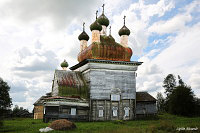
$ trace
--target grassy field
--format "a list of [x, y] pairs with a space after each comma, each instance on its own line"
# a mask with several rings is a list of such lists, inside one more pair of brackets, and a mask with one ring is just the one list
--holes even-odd
[[[193, 118], [181, 117], [168, 114], [163, 114], [158, 116], [158, 120], [144, 120], [124, 121], [118, 121], [98, 122], [75, 122], [77, 129], [67, 132], [78, 133], [97, 133], [101, 132], [106, 133], [141, 133], [145, 132], [149, 133], [153, 132], [157, 133], [174, 132], [180, 132], [176, 129], [178, 128], [182, 128], [180, 130], [184, 128], [188, 130], [180, 131], [183, 132], [200, 132], [200, 117]], [[15, 133], [15, 132], [22, 133], [38, 133], [40, 128], [44, 128], [48, 126], [50, 124], [48, 123], [43, 123], [42, 120], [36, 120], [29, 118], [18, 118], [10, 120], [5, 120], [4, 122], [4, 126], [0, 131], [0, 132]], [[54, 133], [65, 132], [67, 131], [52, 131], [49, 133]], [[196, 128], [197, 126], [198, 130], [196, 131], [191, 131], [191, 128]]]

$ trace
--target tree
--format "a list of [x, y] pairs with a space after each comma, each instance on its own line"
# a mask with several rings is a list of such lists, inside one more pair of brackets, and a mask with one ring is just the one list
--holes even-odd
[[173, 90], [176, 86], [176, 79], [174, 75], [172, 74], [168, 74], [166, 78], [164, 79], [163, 84], [164, 89], [165, 87], [165, 92], [167, 96], [167, 97], [171, 94]]
[[195, 106], [194, 95], [192, 91], [190, 86], [184, 85], [180, 85], [176, 87], [173, 91], [169, 97], [169, 112], [173, 114], [186, 116], [190, 116], [194, 114], [195, 110]]
[[8, 111], [10, 108], [12, 104], [12, 101], [10, 97], [9, 92], [10, 88], [6, 82], [5, 83], [1, 77], [0, 79], [0, 120], [2, 120], [4, 115], [5, 115], [6, 111]]
[[161, 92], [158, 92], [157, 95], [157, 106], [158, 112], [163, 112], [165, 109], [165, 100]]
[[5, 83], [1, 77], [0, 79], [0, 109], [2, 110], [6, 110], [10, 108], [12, 104], [12, 101], [9, 94], [10, 88], [6, 82]]
[[185, 84], [179, 75], [178, 76], [178, 80], [179, 86], [184, 86]]

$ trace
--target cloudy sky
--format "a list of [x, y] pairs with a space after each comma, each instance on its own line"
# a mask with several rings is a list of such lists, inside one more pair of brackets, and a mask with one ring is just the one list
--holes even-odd
[[33, 103], [42, 95], [51, 91], [52, 80], [55, 69], [61, 69], [60, 64], [65, 58], [71, 67], [77, 63], [77, 55], [80, 50], [78, 36], [82, 30], [82, 23], [86, 22], [86, 32], [90, 35], [89, 25], [95, 20], [95, 10], [102, 12], [101, 4], [105, 3], [105, 14], [109, 19], [112, 26], [112, 36], [119, 42], [118, 30], [123, 26], [123, 16], [126, 15], [126, 25], [131, 31], [129, 38], [129, 45], [133, 51], [132, 61], [140, 61], [145, 62], [138, 68], [137, 87], [137, 91], [148, 91], [155, 96], [157, 92], [164, 92], [162, 85], [163, 79], [170, 73], [181, 76], [186, 83], [191, 86], [196, 96], [200, 97], [200, 14], [200, 1], [196, 0], [111, 0], [41, 0], [0, 0], [0, 7], [0, 75], [11, 87], [10, 94], [13, 100], [13, 103], [28, 109], [31, 111], [33, 107]]

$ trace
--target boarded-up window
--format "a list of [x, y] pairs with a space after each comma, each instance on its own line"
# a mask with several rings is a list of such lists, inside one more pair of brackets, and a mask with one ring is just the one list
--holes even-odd
[[114, 101], [120, 101], [120, 95], [116, 94], [111, 94], [111, 100]]
[[71, 108], [71, 115], [76, 115], [76, 108]]
[[125, 107], [124, 109], [125, 113], [124, 116], [127, 117], [129, 116], [129, 112], [130, 108], [129, 107]]
[[115, 118], [118, 114], [118, 108], [117, 107], [113, 107], [113, 115]]

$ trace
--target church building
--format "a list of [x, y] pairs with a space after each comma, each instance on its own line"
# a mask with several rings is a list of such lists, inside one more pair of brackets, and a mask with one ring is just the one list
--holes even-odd
[[91, 41], [88, 43], [89, 37], [85, 31], [85, 27], [83, 22], [83, 32], [77, 37], [80, 41], [80, 51], [77, 57], [79, 63], [71, 67], [67, 71], [68, 64], [65, 60], [61, 64], [62, 70], [55, 70], [52, 86], [52, 91], [45, 96], [43, 96], [34, 103], [34, 119], [42, 119], [46, 122], [56, 119], [66, 119], [74, 121], [95, 121], [118, 120], [132, 120], [138, 117], [144, 117], [150, 115], [154, 115], [157, 113], [156, 106], [156, 99], [146, 92], [136, 92], [136, 80], [137, 74], [136, 72], [138, 68], [143, 62], [131, 61], [132, 49], [128, 46], [128, 42], [130, 31], [125, 24], [125, 15], [124, 18], [124, 24], [118, 33], [121, 39], [119, 43], [115, 41], [111, 34], [111, 26], [109, 35], [107, 35], [107, 29], [109, 25], [109, 20], [104, 13], [104, 4], [102, 13], [98, 18], [96, 13], [96, 20], [89, 26], [92, 33]]

